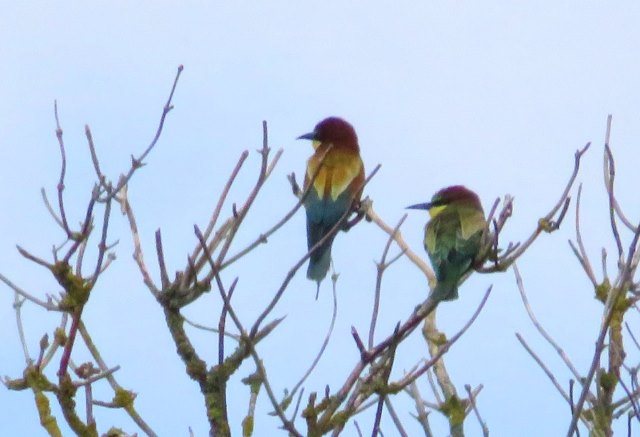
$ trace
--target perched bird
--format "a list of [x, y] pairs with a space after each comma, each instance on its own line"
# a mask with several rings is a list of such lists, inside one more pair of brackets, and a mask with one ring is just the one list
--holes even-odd
[[457, 185], [442, 189], [433, 196], [431, 202], [413, 205], [407, 208], [428, 210], [431, 218], [425, 227], [424, 245], [436, 274], [437, 284], [433, 290], [433, 298], [437, 300], [453, 300], [458, 298], [458, 281], [471, 269], [480, 249], [482, 235], [486, 227], [486, 221], [482, 206], [477, 195], [463, 186]]
[[[358, 141], [355, 131], [351, 124], [340, 118], [330, 117], [318, 123], [312, 132], [302, 135], [298, 139], [311, 139], [315, 152], [308, 160], [303, 188], [308, 191], [303, 201], [306, 210], [307, 228], [307, 241], [309, 250], [326, 236], [330, 231], [352, 207], [354, 201], [359, 202], [362, 192], [364, 180], [364, 166], [360, 157]], [[310, 257], [307, 273], [309, 279], [317, 281], [318, 286], [327, 274], [331, 259], [331, 248], [335, 234], [329, 237], [314, 251]]]

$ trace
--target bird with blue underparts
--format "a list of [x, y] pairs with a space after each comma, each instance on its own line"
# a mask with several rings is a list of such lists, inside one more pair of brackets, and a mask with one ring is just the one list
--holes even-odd
[[472, 269], [482, 245], [482, 236], [485, 231], [487, 224], [482, 206], [478, 197], [474, 192], [461, 185], [457, 185], [442, 189], [433, 196], [430, 202], [413, 205], [406, 208], [428, 210], [430, 218], [425, 227], [424, 245], [436, 275], [437, 283], [432, 292], [432, 299], [450, 301], [458, 298], [458, 286], [460, 279]]
[[360, 154], [357, 135], [352, 125], [339, 117], [330, 117], [318, 122], [313, 131], [297, 138], [311, 140], [315, 153], [308, 159], [304, 182], [305, 195], [303, 202], [306, 212], [307, 236], [307, 244], [309, 251], [321, 241], [310, 257], [307, 272], [307, 278], [316, 281], [319, 289], [320, 282], [325, 278], [331, 264], [331, 247], [336, 234], [328, 235], [340, 220], [344, 220], [360, 201], [364, 183], [364, 167]]

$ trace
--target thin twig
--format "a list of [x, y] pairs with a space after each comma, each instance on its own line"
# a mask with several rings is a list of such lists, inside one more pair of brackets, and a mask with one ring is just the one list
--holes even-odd
[[532, 357], [541, 368], [559, 392], [567, 402], [571, 405], [572, 403], [569, 394], [566, 393], [553, 374], [547, 367], [544, 363], [538, 356], [530, 347], [519, 333], [516, 333], [515, 335], [525, 349]]
[[296, 402], [296, 404], [291, 416], [291, 421], [294, 421], [298, 414], [304, 392], [304, 388], [302, 388], [299, 393], [298, 398]]
[[613, 155], [610, 146], [610, 140], [612, 120], [612, 116], [610, 113], [607, 118], [607, 124], [605, 136], [604, 161], [604, 174], [605, 186], [610, 194], [610, 204], [624, 225], [633, 232], [636, 232], [636, 228], [626, 216], [623, 212], [613, 193], [614, 193], [614, 185], [613, 177], [610, 177], [611, 172], [615, 173], [615, 169]]
[[[575, 430], [585, 402], [590, 393], [589, 389], [594, 377], [600, 361], [600, 357], [604, 349], [604, 342], [613, 312], [606, 306], [601, 328], [596, 342], [595, 349], [591, 364], [587, 375], [583, 380], [583, 385], [582, 390], [574, 411], [567, 435], [567, 437], [571, 437]], [[611, 296], [616, 293], [610, 293]]]
[[363, 437], [363, 434], [361, 430], [357, 420], [355, 420], [354, 423], [354, 425], [356, 429], [356, 431], [359, 437]]
[[6, 277], [0, 273], [0, 281], [2, 281], [16, 293], [30, 301], [50, 311], [60, 311], [57, 305], [53, 303], [51, 299], [44, 301], [37, 298], [16, 285], [12, 282]]
[[44, 188], [41, 188], [41, 195], [46, 208], [56, 223], [64, 230], [64, 225], [61, 220], [55, 212], [49, 201]]
[[166, 265], [165, 261], [163, 245], [162, 240], [161, 230], [157, 229], [155, 233], [155, 237], [156, 251], [160, 273], [162, 287], [164, 291], [170, 286], [170, 282]]
[[224, 303], [223, 307], [220, 313], [219, 321], [218, 326], [218, 364], [222, 367], [224, 360], [224, 335], [225, 331], [226, 317], [229, 311], [230, 304], [238, 279], [236, 278], [232, 283], [227, 294], [227, 299]]
[[[219, 273], [215, 268], [215, 262], [207, 247], [204, 237], [196, 224], [194, 228], [196, 236], [202, 247], [203, 252], [213, 270], [216, 272], [215, 277], [218, 287], [219, 292], [225, 306], [227, 307], [228, 313], [239, 332], [243, 342], [248, 346], [249, 352], [255, 363], [268, 396], [272, 403], [284, 427], [293, 435], [297, 437], [303, 437], [295, 428], [294, 424], [287, 419], [275, 396], [268, 379], [265, 367], [255, 348], [254, 340], [257, 336], [251, 336], [247, 335], [246, 331], [235, 311], [228, 300], [228, 295], [225, 291]], [[234, 281], [234, 287], [237, 281], [237, 277]]]
[[[467, 392], [470, 405], [475, 414], [479, 424], [480, 424], [484, 437], [489, 437], [489, 430], [485, 422], [482, 418], [477, 407], [475, 399], [477, 395], [472, 392], [471, 387], [469, 384], [465, 385], [465, 389]], [[480, 385], [479, 390], [483, 387]]]
[[625, 326], [627, 330], [627, 331], [636, 347], [637, 348], [640, 350], [640, 344], [633, 333], [633, 332], [626, 321], [625, 324]]
[[[242, 166], [249, 155], [248, 151], [244, 150], [242, 153], [230, 175], [218, 199], [215, 209], [203, 234], [205, 241], [209, 241], [209, 238], [216, 224], [225, 201], [230, 190]], [[196, 263], [192, 270], [191, 267], [187, 268], [181, 284], [181, 288], [185, 288], [189, 282], [193, 273], [197, 273], [205, 262], [204, 257], [201, 261], [201, 264]], [[196, 260], [201, 252], [201, 246], [197, 244], [191, 256], [191, 260]], [[211, 251], [215, 248], [210, 245], [209, 244], [209, 250]]]
[[516, 263], [512, 265], [516, 280], [517, 286], [524, 306], [530, 319], [538, 331], [543, 337], [554, 349], [574, 376], [575, 380], [581, 381], [581, 376], [565, 352], [553, 339], [542, 326], [537, 319], [529, 303], [524, 287], [523, 281]]
[[98, 245], [98, 257], [95, 268], [94, 272], [89, 281], [93, 284], [95, 284], [101, 272], [105, 254], [107, 250], [107, 246], [106, 242], [108, 231], [109, 222], [111, 209], [111, 199], [108, 199], [105, 204], [103, 220], [101, 237], [100, 241]]
[[430, 369], [457, 341], [469, 328], [474, 323], [487, 301], [492, 289], [491, 285], [485, 293], [480, 303], [475, 311], [470, 318], [461, 329], [444, 344], [438, 348], [438, 352], [432, 356], [430, 360], [427, 361], [417, 370], [408, 374], [395, 384], [394, 382], [394, 387], [401, 389], [406, 387]]
[[337, 298], [336, 283], [334, 280], [332, 288], [333, 302], [333, 306], [332, 315], [329, 327], [322, 344], [320, 349], [318, 353], [310, 366], [303, 376], [294, 387], [289, 394], [287, 398], [292, 398], [308, 377], [312, 372], [320, 360], [324, 353], [331, 337], [335, 324], [337, 317], [338, 303]]
[[400, 232], [395, 232], [395, 230], [387, 225], [375, 212], [373, 208], [373, 203], [371, 202], [364, 205], [366, 214], [366, 217], [374, 223], [390, 236], [392, 236], [394, 240], [405, 256], [409, 258], [427, 278], [429, 284], [435, 284], [435, 275], [433, 271], [424, 260], [413, 251], [404, 240]]
[[[27, 298], [22, 297], [22, 300], [18, 293], [14, 291], [14, 302], [13, 306], [14, 308], [17, 326], [18, 332], [24, 355], [25, 360], [27, 367], [31, 365], [32, 361], [28, 348], [24, 331], [24, 327], [22, 321], [21, 310], [22, 306], [26, 299]], [[41, 359], [38, 360], [41, 361]]]
[[[57, 341], [53, 341], [44, 356], [39, 367], [42, 371], [51, 361], [61, 345]], [[61, 332], [65, 332], [65, 331], [69, 316], [67, 312], [63, 312], [59, 325], [57, 329]]]
[[[181, 316], [186, 323], [194, 328], [199, 329], [206, 331], [215, 333], [219, 333], [218, 329], [201, 324], [193, 321], [181, 314]], [[238, 335], [225, 331], [224, 335], [236, 341], [240, 341], [240, 337]]]
[[[440, 359], [433, 362], [430, 370], [433, 372], [436, 381], [443, 395], [446, 402], [454, 398], [459, 398], [457, 391], [449, 375], [445, 365], [444, 360]], [[441, 351], [440, 341], [444, 336], [437, 330], [435, 318], [436, 316], [436, 310], [425, 319], [422, 332], [427, 344], [429, 352], [432, 357], [438, 356]], [[445, 414], [449, 420], [450, 430], [452, 437], [462, 437], [463, 433], [462, 423], [454, 423], [449, 415]], [[441, 405], [437, 410], [442, 411]]]
[[56, 124], [56, 135], [59, 145], [61, 157], [61, 169], [57, 188], [58, 198], [58, 207], [60, 212], [60, 216], [63, 227], [69, 238], [71, 235], [71, 231], [68, 224], [64, 207], [63, 193], [64, 189], [64, 182], [66, 171], [66, 158], [65, 147], [63, 137], [63, 132], [60, 126], [58, 112], [57, 101], [54, 101], [54, 113]]
[[408, 434], [404, 428], [401, 420], [395, 410], [388, 396], [385, 396], [384, 399], [385, 405], [400, 436], [403, 437], [408, 437]]
[[318, 420], [319, 426], [326, 426], [342, 403], [343, 403], [356, 384], [360, 379], [362, 373], [367, 366], [386, 351], [391, 345], [400, 342], [406, 337], [412, 333], [424, 318], [434, 310], [437, 304], [433, 299], [427, 298], [422, 304], [417, 307], [405, 322], [401, 325], [399, 329], [380, 342], [372, 349], [361, 354], [360, 358], [341, 387], [336, 394], [332, 396], [329, 408], [326, 409]]
[[578, 250], [572, 247], [573, 250], [591, 282], [594, 287], [597, 287], [597, 281], [583, 242], [580, 224], [580, 213], [582, 189], [582, 184], [579, 184], [576, 203], [576, 216], [575, 221], [576, 239], [578, 246]]
[[[500, 265], [496, 268], [487, 268], [481, 270], [487, 272], [498, 270], [503, 270], [519, 258], [531, 245], [543, 231], [549, 232], [557, 230], [568, 206], [569, 193], [574, 183], [579, 171], [581, 159], [590, 147], [591, 143], [587, 143], [583, 148], [576, 151], [574, 158], [574, 169], [558, 201], [544, 217], [538, 220], [537, 227], [529, 237], [507, 256], [503, 256], [500, 260]], [[558, 218], [554, 222], [553, 217], [560, 211]]]
[[16, 247], [18, 251], [22, 256], [31, 261], [50, 270], [51, 269], [53, 268], [53, 265], [40, 258], [37, 257], [21, 247], [22, 246], [16, 245]]
[[623, 257], [623, 247], [616, 220], [614, 189], [615, 171], [615, 164], [610, 149], [609, 150], [608, 138], [610, 134], [610, 129], [611, 117], [608, 117], [607, 124], [607, 137], [605, 143], [605, 153], [603, 161], [605, 183], [609, 204], [609, 216], [612, 233], [618, 252], [618, 260], [621, 261]]
[[216, 259], [216, 263], [212, 267], [212, 271], [205, 277], [205, 282], [209, 282], [216, 273], [225, 258], [238, 230], [241, 225], [262, 188], [281, 156], [283, 150], [279, 150], [269, 163], [269, 157], [270, 149], [268, 143], [268, 133], [266, 121], [263, 121], [263, 145], [259, 152], [261, 156], [261, 166], [258, 178], [252, 190], [236, 215], [234, 207], [234, 219], [225, 240]]
[[429, 369], [426, 373], [427, 375], [427, 379], [429, 383], [429, 385], [435, 397], [436, 401], [436, 405], [431, 406], [432, 409], [437, 410], [442, 403], [444, 402], [438, 389], [437, 388], [435, 381], [435, 376], [433, 370], [434, 369]]
[[117, 199], [120, 203], [121, 207], [129, 222], [134, 248], [133, 257], [142, 275], [143, 281], [154, 297], [157, 299], [160, 295], [159, 291], [153, 280], [144, 260], [144, 255], [141, 243], [139, 232], [134, 213], [128, 200], [127, 190], [121, 190]]
[[95, 190], [92, 190], [92, 193], [87, 208], [84, 219], [81, 225], [80, 231], [72, 234], [70, 238], [72, 242], [71, 246], [67, 251], [63, 258], [63, 262], [69, 264], [72, 257], [81, 246], [88, 239], [93, 227], [93, 211], [96, 201], [96, 197]]
[[[388, 382], [395, 359], [398, 343], [393, 343], [383, 359], [381, 380], [380, 382], [384, 384], [385, 388], [388, 387]], [[386, 393], [380, 393], [372, 431], [372, 437], [376, 437], [380, 432], [380, 425], [382, 417], [383, 408], [386, 398]], [[406, 433], [403, 433], [403, 428], [396, 423], [397, 427], [401, 434], [406, 435]], [[388, 409], [391, 413], [393, 410], [389, 401], [388, 404]], [[395, 329], [395, 334], [399, 328], [399, 323]], [[350, 409], [348, 404], [346, 409]], [[397, 416], [393, 421], [396, 422]], [[355, 401], [353, 405], [357, 405]]]
[[266, 231], [262, 233], [251, 243], [246, 247], [227, 259], [221, 264], [220, 269], [225, 268], [245, 255], [250, 252], [256, 247], [266, 242], [270, 236], [278, 230], [293, 217], [303, 204], [301, 197], [291, 210], [284, 215], [282, 219]]
[[621, 379], [618, 374], [618, 381], [621, 385], [626, 394], [628, 401], [632, 408], [634, 412], [633, 416], [637, 418], [640, 422], [640, 409], [637, 401], [638, 393], [632, 393], [625, 383], [622, 378]]
[[106, 179], [105, 175], [101, 172], [100, 165], [92, 135], [89, 125], [85, 125], [85, 134], [88, 143], [92, 161], [98, 182], [101, 187], [104, 187]]
[[432, 437], [433, 435], [431, 431], [428, 419], [428, 413], [426, 409], [426, 404], [421, 396], [415, 381], [408, 386], [409, 394], [414, 400], [417, 415], [414, 416], [421, 426], [423, 430], [426, 437]]
[[106, 379], [107, 375], [111, 375], [120, 370], [120, 366], [118, 365], [114, 367], [98, 373], [88, 378], [81, 381], [74, 382], [73, 385], [77, 388], [89, 385], [102, 379]]
[[[241, 339], [247, 336], [245, 329], [235, 311], [231, 305], [229, 300], [229, 296], [224, 287], [218, 272], [217, 271], [215, 277], [218, 287], [218, 289], [224, 305], [240, 333]], [[194, 225], [194, 232], [199, 242], [202, 246], [204, 255], [206, 256], [212, 266], [215, 265], [213, 258], [206, 245], [206, 242], [202, 233], [197, 225]], [[233, 289], [237, 284], [238, 278], [235, 278], [232, 284]]]
[[[78, 330], [86, 346], [102, 372], [106, 372], [105, 377], [115, 393], [116, 392], [124, 390], [117, 382], [113, 374], [106, 371], [109, 369], [109, 368], [99, 352], [83, 322], [81, 320], [78, 327]], [[127, 404], [124, 408], [127, 413], [140, 429], [149, 437], [156, 437], [157, 435], [140, 415], [135, 408], [133, 402]]]
[[368, 340], [368, 348], [370, 349], [373, 347], [375, 331], [377, 320], [380, 302], [382, 279], [383, 274], [388, 265], [386, 259], [394, 237], [407, 217], [406, 213], [400, 220], [394, 229], [394, 231], [388, 238], [380, 261], [377, 265], [376, 286], [374, 296], [374, 303], [372, 311], [369, 333]]
[[151, 142], [139, 157], [136, 158], [131, 156], [132, 165], [127, 174], [122, 176], [114, 188], [103, 201], [115, 197], [122, 188], [126, 185], [137, 170], [144, 165], [144, 161], [148, 155], [157, 143], [162, 133], [167, 114], [173, 109], [172, 100], [181, 74], [184, 68], [183, 65], [179, 65], [174, 80], [169, 96], [163, 108], [158, 127], [154, 136]]

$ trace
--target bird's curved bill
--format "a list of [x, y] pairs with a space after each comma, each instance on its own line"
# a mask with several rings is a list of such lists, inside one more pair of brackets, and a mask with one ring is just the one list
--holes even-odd
[[428, 210], [433, 206], [431, 202], [426, 202], [428, 203], [423, 203], [411, 205], [412, 206], [407, 206], [406, 209], [413, 209]]
[[315, 132], [311, 132], [302, 135], [296, 138], [298, 139], [302, 139], [313, 140], [315, 137]]

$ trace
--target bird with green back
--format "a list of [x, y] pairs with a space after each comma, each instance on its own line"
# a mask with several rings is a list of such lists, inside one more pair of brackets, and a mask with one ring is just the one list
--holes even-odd
[[483, 233], [487, 226], [482, 206], [478, 197], [475, 193], [463, 186], [457, 185], [442, 189], [433, 196], [430, 202], [413, 205], [406, 208], [428, 210], [430, 219], [425, 228], [424, 245], [436, 275], [437, 283], [432, 292], [432, 298], [438, 300], [454, 300], [458, 298], [458, 284], [461, 278], [472, 269], [481, 248]]

